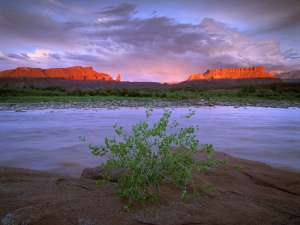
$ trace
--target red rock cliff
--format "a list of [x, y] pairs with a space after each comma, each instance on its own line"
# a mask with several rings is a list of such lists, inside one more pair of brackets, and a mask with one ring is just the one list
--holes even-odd
[[121, 80], [121, 75], [120, 74], [116, 74], [115, 78], [115, 82], [116, 81], [120, 82]]
[[75, 66], [73, 67], [59, 68], [45, 69], [37, 68], [23, 67], [19, 67], [15, 69], [9, 70], [0, 71], [0, 77], [22, 77], [43, 78], [61, 78], [65, 79], [86, 80], [113, 80], [111, 76], [107, 74], [95, 71], [92, 67], [87, 67]]
[[266, 67], [260, 66], [259, 67], [255, 67], [235, 68], [213, 69], [208, 69], [205, 73], [201, 74], [193, 74], [189, 76], [188, 80], [194, 80], [215, 79], [238, 79], [259, 78], [273, 78], [272, 74], [267, 72], [265, 68]]

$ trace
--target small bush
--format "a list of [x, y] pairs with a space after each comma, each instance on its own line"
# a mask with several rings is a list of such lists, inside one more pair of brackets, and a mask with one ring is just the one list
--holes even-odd
[[[130, 134], [126, 133], [121, 126], [115, 125], [114, 128], [116, 134], [116, 138], [105, 138], [105, 144], [102, 146], [89, 146], [92, 153], [97, 156], [102, 156], [106, 155], [109, 158], [105, 165], [108, 168], [119, 168], [126, 169], [127, 173], [120, 178], [118, 182], [118, 192], [119, 196], [128, 200], [130, 204], [134, 201], [143, 202], [158, 199], [161, 185], [164, 180], [169, 180], [181, 190], [181, 197], [185, 197], [187, 193], [187, 186], [192, 178], [192, 172], [196, 169], [208, 169], [218, 164], [214, 157], [213, 145], [205, 145], [203, 150], [207, 155], [207, 160], [201, 161], [194, 159], [194, 155], [199, 151], [199, 143], [194, 133], [198, 130], [198, 126], [188, 126], [181, 129], [176, 120], [170, 121], [172, 111], [166, 110], [160, 119], [151, 126], [149, 124], [149, 119], [152, 114], [152, 110], [146, 110], [146, 120], [138, 123], [133, 126]], [[188, 119], [193, 116], [194, 112], [190, 112], [186, 117]]]

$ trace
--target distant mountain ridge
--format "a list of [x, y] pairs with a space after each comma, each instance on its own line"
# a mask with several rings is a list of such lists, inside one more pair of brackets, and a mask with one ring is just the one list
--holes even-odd
[[[57, 68], [43, 69], [39, 68], [23, 67], [18, 67], [15, 69], [0, 71], [0, 78], [19, 78], [23, 77], [32, 78], [60, 78], [74, 80], [99, 80], [110, 81], [114, 79], [108, 74], [95, 71], [92, 67], [72, 66], [74, 67]], [[119, 81], [120, 77], [118, 77]]]

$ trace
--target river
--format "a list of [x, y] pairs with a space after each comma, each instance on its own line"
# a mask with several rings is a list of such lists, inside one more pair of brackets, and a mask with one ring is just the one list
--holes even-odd
[[[113, 135], [112, 125], [117, 123], [128, 129], [135, 123], [145, 119], [145, 108], [128, 108], [124, 107], [116, 109], [63, 109], [31, 110], [24, 112], [0, 111], [0, 166], [8, 166], [19, 167], [49, 171], [77, 176], [83, 168], [97, 165], [104, 160], [94, 156], [88, 151], [87, 143], [82, 142], [80, 137], [85, 137], [89, 143], [101, 144], [104, 137]], [[283, 168], [300, 171], [300, 108], [279, 108], [245, 107], [238, 108], [227, 106], [216, 106], [214, 107], [205, 107], [193, 108], [197, 114], [189, 120], [184, 119], [188, 108], [174, 108], [172, 115], [183, 125], [191, 124], [199, 125], [200, 129], [197, 135], [201, 143], [210, 143], [214, 145], [217, 151], [222, 151], [237, 157], [265, 162], [270, 165]], [[160, 117], [163, 111], [162, 109], [155, 109], [151, 121], [154, 121]]]

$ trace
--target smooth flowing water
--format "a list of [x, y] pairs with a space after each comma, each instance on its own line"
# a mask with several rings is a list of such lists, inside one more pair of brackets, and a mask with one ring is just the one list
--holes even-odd
[[[120, 108], [116, 109], [74, 109], [52, 110], [35, 110], [23, 112], [0, 111], [0, 166], [10, 166], [52, 171], [74, 175], [78, 175], [84, 167], [91, 167], [100, 163], [104, 160], [91, 155], [87, 147], [86, 143], [82, 143], [79, 137], [85, 136], [89, 142], [95, 144], [101, 144], [104, 137], [113, 135], [112, 125], [118, 123], [128, 129], [137, 122], [145, 119], [145, 108]], [[189, 111], [185, 108], [173, 108], [173, 118], [178, 120], [183, 125], [190, 124], [199, 125], [200, 129], [197, 135], [201, 143], [213, 143], [217, 151], [222, 151], [238, 157], [264, 162], [274, 166], [287, 168], [300, 171], [300, 108], [264, 108], [256, 107], [238, 108], [217, 106], [219, 107], [208, 107], [194, 108], [196, 114], [191, 120], [186, 120], [185, 115]], [[154, 110], [152, 121], [157, 119], [162, 115], [163, 109]]]

